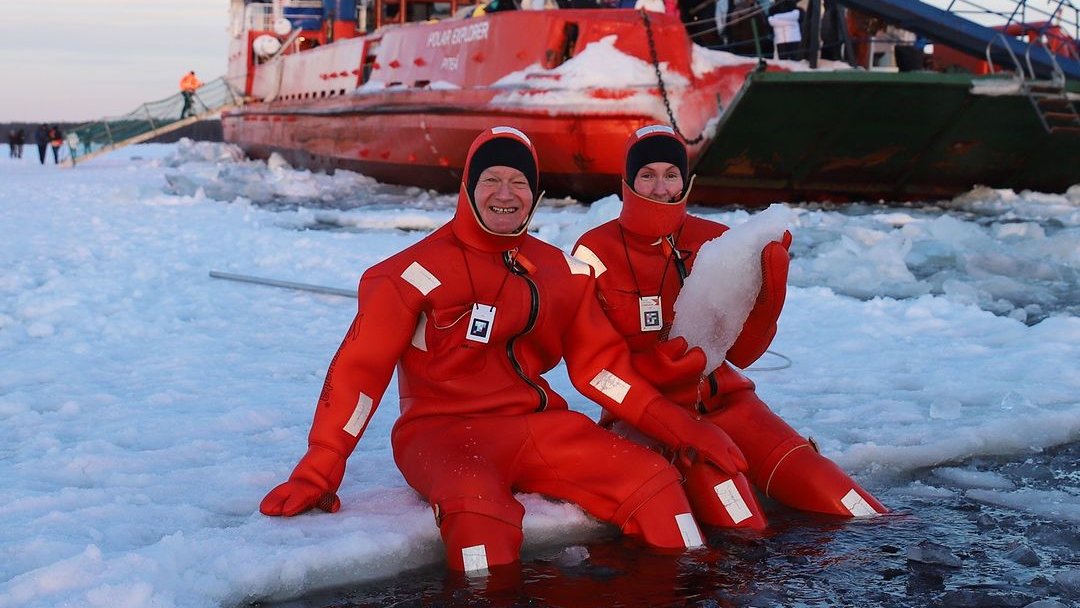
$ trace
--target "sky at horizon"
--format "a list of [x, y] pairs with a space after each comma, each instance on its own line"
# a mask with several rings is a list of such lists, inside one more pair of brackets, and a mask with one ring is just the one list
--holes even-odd
[[[0, 122], [77, 122], [125, 114], [138, 108], [142, 103], [163, 99], [177, 93], [180, 76], [193, 68], [205, 83], [225, 74], [228, 50], [229, 0], [191, 0], [178, 4], [132, 0], [86, 0], [76, 3], [59, 0], [37, 0], [33, 2], [7, 3], [4, 8], [4, 36], [0, 37], [0, 65], [4, 66], [5, 94], [0, 97]], [[1009, 12], [1016, 3], [1004, 0], [957, 0], [957, 9], [967, 10], [976, 5]], [[930, 4], [944, 8], [950, 0], [926, 0]], [[1030, 6], [1044, 8], [1048, 0], [1030, 0]]]
[[5, 92], [0, 98], [0, 122], [76, 122], [132, 112], [145, 102], [166, 98], [177, 92], [179, 79], [192, 68], [205, 83], [226, 73], [229, 0], [187, 0], [182, 3], [151, 2], [132, 0], [85, 0], [76, 3], [59, 0], [39, 0], [4, 4], [4, 34], [0, 39], [0, 63], [5, 69]]

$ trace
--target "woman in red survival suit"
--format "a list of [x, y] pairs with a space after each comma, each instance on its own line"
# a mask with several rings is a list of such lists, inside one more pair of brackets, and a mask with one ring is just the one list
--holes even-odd
[[759, 358], [771, 343], [786, 294], [790, 233], [766, 245], [762, 253], [763, 286], [738, 338], [727, 353], [727, 360], [703, 378], [705, 355], [699, 348], [688, 350], [684, 338], [669, 339], [675, 301], [702, 245], [726, 232], [728, 226], [686, 214], [686, 202], [692, 183], [683, 184], [689, 169], [685, 144], [669, 126], [644, 126], [628, 139], [623, 185], [623, 205], [620, 217], [584, 233], [574, 248], [574, 255], [594, 267], [603, 311], [631, 345], [633, 366], [673, 401], [702, 414], [728, 434], [740, 448], [749, 464], [746, 474], [729, 475], [704, 462], [678, 462], [686, 479], [686, 491], [698, 521], [712, 526], [764, 528], [767, 522], [747, 481], [783, 504], [803, 510], [851, 517], [885, 513], [887, 509], [768, 408], [755, 394], [755, 385], [727, 362], [745, 368]]
[[407, 482], [430, 502], [444, 542], [450, 568], [468, 573], [519, 560], [524, 509], [512, 492], [532, 492], [570, 501], [654, 547], [683, 549], [702, 543], [676, 469], [659, 454], [616, 436], [573, 410], [540, 376], [565, 358], [570, 379], [578, 390], [647, 435], [676, 450], [695, 449], [729, 475], [746, 468], [742, 455], [723, 432], [664, 398], [632, 368], [628, 346], [599, 309], [591, 267], [526, 233], [537, 203], [537, 160], [531, 141], [517, 129], [497, 126], [482, 133], [470, 147], [454, 218], [428, 237], [366, 270], [359, 284], [358, 312], [329, 367], [309, 436], [309, 448], [286, 482], [271, 490], [259, 507], [265, 515], [292, 516], [316, 507], [332, 513], [341, 507], [336, 494], [348, 459], [378, 405], [397, 364], [401, 411], [390, 437], [396, 462]]

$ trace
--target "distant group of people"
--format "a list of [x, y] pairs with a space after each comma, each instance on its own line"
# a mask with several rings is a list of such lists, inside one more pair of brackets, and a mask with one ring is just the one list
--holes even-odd
[[[34, 130], [34, 141], [38, 149], [40, 163], [45, 165], [50, 147], [55, 164], [59, 164], [60, 149], [64, 142], [64, 135], [60, 127], [43, 123]], [[8, 135], [9, 153], [10, 158], [21, 159], [26, 139], [26, 134], [24, 128], [11, 129]]]

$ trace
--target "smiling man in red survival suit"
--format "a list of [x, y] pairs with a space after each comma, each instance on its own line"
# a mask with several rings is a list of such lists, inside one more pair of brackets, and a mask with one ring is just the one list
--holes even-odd
[[664, 398], [633, 369], [627, 345], [599, 308], [591, 267], [526, 233], [537, 203], [538, 162], [529, 138], [512, 127], [496, 127], [483, 132], [470, 147], [454, 219], [423, 240], [368, 269], [360, 280], [358, 312], [328, 370], [309, 436], [309, 448], [286, 482], [271, 490], [259, 507], [265, 515], [293, 516], [315, 507], [332, 513], [340, 508], [337, 492], [349, 457], [378, 405], [397, 365], [401, 408], [391, 438], [396, 463], [409, 484], [430, 502], [445, 545], [450, 568], [468, 573], [519, 560], [524, 509], [513, 492], [538, 493], [575, 503], [594, 516], [657, 548], [682, 549], [702, 543], [676, 469], [662, 456], [600, 428], [588, 416], [572, 411], [541, 376], [565, 358], [570, 379], [578, 390], [636, 428], [674, 450], [693, 450], [731, 475], [746, 467], [741, 454], [722, 431]]
[[[768, 524], [746, 478], [766, 495], [797, 509], [851, 517], [887, 512], [883, 506], [774, 413], [755, 395], [754, 384], [726, 362], [704, 377], [705, 354], [698, 348], [688, 350], [684, 338], [669, 339], [675, 301], [703, 243], [724, 234], [728, 226], [686, 214], [686, 202], [693, 180], [685, 184], [689, 164], [685, 144], [670, 127], [657, 125], [642, 127], [628, 139], [623, 185], [623, 206], [619, 218], [586, 232], [575, 246], [574, 255], [594, 267], [602, 308], [631, 346], [633, 366], [667, 396], [724, 429], [740, 448], [749, 465], [746, 475], [731, 475], [701, 460], [678, 462], [686, 478], [686, 491], [698, 521], [711, 526], [763, 528]], [[727, 353], [727, 360], [745, 369], [766, 351], [776, 332], [776, 324], [785, 299], [791, 235], [785, 231], [782, 241], [768, 243], [762, 253], [763, 286], [738, 338]]]

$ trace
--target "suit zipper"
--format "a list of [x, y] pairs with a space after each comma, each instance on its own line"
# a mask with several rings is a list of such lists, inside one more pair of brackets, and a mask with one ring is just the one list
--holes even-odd
[[525, 274], [525, 270], [517, 264], [509, 252], [503, 252], [503, 260], [510, 272], [523, 278], [529, 287], [531, 302], [527, 323], [523, 330], [507, 341], [506, 350], [509, 361], [520, 378], [536, 391], [539, 397], [539, 404], [536, 411], [541, 412], [547, 408], [548, 398], [545, 391], [528, 377], [515, 356], [513, 348], [518, 338], [528, 333], [533, 329], [538, 315], [539, 297], [538, 290], [534, 282]]

